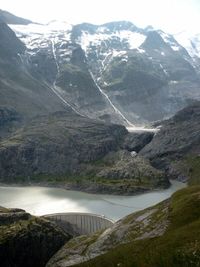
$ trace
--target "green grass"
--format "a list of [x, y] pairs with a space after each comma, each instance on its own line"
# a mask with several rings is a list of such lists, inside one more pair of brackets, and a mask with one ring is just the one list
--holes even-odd
[[71, 185], [75, 188], [76, 186], [77, 188], [82, 187], [82, 191], [89, 186], [99, 187], [101, 191], [102, 186], [106, 190], [110, 192], [117, 192], [121, 193], [125, 192], [132, 192], [141, 190], [142, 192], [145, 190], [152, 190], [155, 186], [149, 181], [148, 177], [140, 177], [140, 179], [133, 179], [129, 178], [125, 179], [118, 179], [101, 177], [97, 177], [93, 171], [92, 171], [85, 175], [59, 174], [40, 174], [27, 176], [8, 177], [4, 179], [1, 177], [0, 182], [4, 182], [7, 184], [22, 184], [27, 185], [32, 184], [36, 184], [52, 186], [60, 186]]
[[189, 185], [195, 185], [200, 184], [200, 156], [191, 156], [186, 159], [186, 162], [189, 167], [189, 175], [190, 179], [189, 181]]
[[76, 267], [115, 267], [113, 266], [139, 267], [196, 267], [200, 266], [200, 186], [196, 187], [190, 187], [177, 192], [172, 196], [169, 211], [169, 218], [170, 224], [166, 232], [160, 237], [146, 239], [135, 241], [123, 245], [119, 245], [107, 253], [82, 264], [76, 265]]
[[10, 225], [1, 226], [0, 229], [0, 244], [5, 242], [13, 238], [13, 236], [15, 236], [19, 234], [19, 233], [22, 234], [27, 231], [29, 231], [27, 230], [33, 226], [31, 225], [37, 225], [38, 218], [33, 217], [27, 220], [21, 220], [8, 224]]

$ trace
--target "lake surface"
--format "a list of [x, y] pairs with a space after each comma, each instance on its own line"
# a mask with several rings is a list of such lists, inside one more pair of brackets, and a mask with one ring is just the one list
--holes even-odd
[[135, 196], [118, 196], [94, 194], [89, 194], [81, 192], [56, 188], [40, 187], [0, 187], [0, 206], [11, 208], [22, 208], [34, 215], [40, 215], [63, 212], [85, 212], [103, 215], [111, 219], [116, 220], [121, 218], [128, 214], [145, 208], [153, 205], [161, 201], [170, 197], [172, 193], [173, 193], [179, 189], [186, 187], [186, 184], [175, 181], [171, 181], [172, 185], [170, 189], [147, 193]]

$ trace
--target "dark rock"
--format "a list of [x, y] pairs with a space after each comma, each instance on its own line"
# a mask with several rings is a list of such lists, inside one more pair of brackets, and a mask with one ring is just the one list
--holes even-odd
[[17, 213], [15, 210], [11, 210], [11, 212], [9, 213], [0, 213], [0, 225], [3, 226], [1, 225], [6, 225], [10, 224], [15, 223], [21, 220], [28, 220], [30, 218], [30, 214], [27, 213], [23, 211], [21, 212], [17, 211]]
[[198, 154], [200, 150], [200, 102], [196, 102], [196, 103], [184, 109], [179, 112], [172, 118], [164, 122], [159, 132], [156, 134], [151, 142], [141, 150], [139, 154], [151, 160], [152, 164], [157, 167], [164, 169], [167, 169], [174, 162], [180, 160], [184, 158], [189, 154]]
[[6, 107], [0, 107], [0, 127], [3, 127], [4, 125], [13, 121], [18, 121], [20, 118], [19, 114], [13, 109], [10, 109]]
[[26, 25], [32, 23], [32, 21], [18, 17], [6, 11], [2, 10], [0, 10], [0, 21], [2, 21], [6, 23], [7, 24], [15, 24]]
[[[14, 132], [9, 138], [4, 138], [0, 144], [0, 180], [6, 182], [19, 182], [54, 183], [59, 182], [67, 188], [91, 192], [119, 194], [133, 194], [151, 190], [155, 188], [164, 188], [170, 185], [163, 172], [158, 171], [150, 165], [149, 161], [141, 157], [133, 157], [129, 151], [125, 150], [120, 150], [128, 133], [124, 126], [109, 124], [98, 122], [77, 115], [73, 115], [65, 112], [58, 112], [47, 116], [37, 117]], [[147, 141], [150, 135], [145, 134], [141, 137], [146, 140], [139, 143], [139, 138], [137, 135], [137, 147]], [[128, 138], [125, 143], [128, 147]]]
[[52, 223], [44, 219], [31, 216], [31, 215], [25, 212], [14, 209], [5, 209], [1, 208], [2, 212], [0, 212], [0, 258], [1, 266], [6, 267], [43, 267], [49, 259], [63, 244], [69, 240], [71, 236], [60, 229]]
[[18, 39], [13, 31], [4, 23], [0, 21], [0, 36], [1, 40], [0, 47], [0, 52], [1, 58], [5, 59], [10, 58], [17, 55], [19, 53], [23, 53], [25, 50], [25, 45]]
[[18, 177], [23, 177], [35, 175], [46, 174], [50, 175], [53, 174], [79, 174], [80, 164], [92, 162], [100, 159], [106, 155], [109, 151], [114, 151], [118, 150], [119, 146], [127, 132], [123, 126], [99, 123], [80, 116], [73, 116], [67, 113], [61, 112], [48, 116], [38, 117], [19, 130], [9, 138], [2, 142], [0, 146], [0, 174], [1, 178]]
[[140, 131], [142, 132], [138, 132], [130, 133], [127, 135], [123, 144], [123, 148], [131, 152], [132, 151], [138, 152], [137, 153], [149, 143], [150, 143], [154, 135], [154, 133], [153, 132], [149, 132], [143, 131], [145, 132]]

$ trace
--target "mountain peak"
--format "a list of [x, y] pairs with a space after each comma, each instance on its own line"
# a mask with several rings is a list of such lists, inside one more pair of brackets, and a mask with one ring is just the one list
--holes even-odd
[[108, 28], [110, 28], [108, 29], [112, 31], [127, 30], [134, 30], [138, 29], [132, 22], [128, 21], [112, 21], [114, 22], [110, 22], [100, 25]]

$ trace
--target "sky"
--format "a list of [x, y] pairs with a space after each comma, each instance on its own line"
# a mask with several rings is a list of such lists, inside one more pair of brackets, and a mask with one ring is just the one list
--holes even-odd
[[196, 33], [200, 31], [200, 0], [1, 0], [0, 5], [0, 9], [6, 10], [18, 16], [30, 19], [36, 22], [40, 22], [45, 23], [54, 20], [63, 20], [72, 24], [76, 24], [84, 22], [87, 22], [95, 24], [101, 24], [112, 21], [125, 20], [133, 22], [136, 26], [143, 27], [150, 25], [157, 29], [158, 28], [170, 33], [177, 33], [185, 30]]

